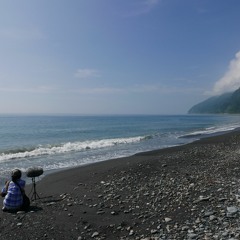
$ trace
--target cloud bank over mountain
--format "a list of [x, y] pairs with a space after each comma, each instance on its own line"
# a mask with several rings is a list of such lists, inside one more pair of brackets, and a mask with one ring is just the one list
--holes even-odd
[[215, 84], [212, 92], [210, 93], [213, 95], [218, 95], [227, 92], [231, 92], [239, 88], [240, 86], [240, 51], [235, 54], [235, 58], [230, 62], [228, 69], [222, 78], [218, 80]]

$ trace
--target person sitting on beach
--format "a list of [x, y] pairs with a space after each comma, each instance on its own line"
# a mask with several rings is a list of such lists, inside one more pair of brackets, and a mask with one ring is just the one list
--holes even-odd
[[24, 193], [25, 181], [21, 179], [22, 174], [20, 170], [18, 169], [14, 169], [11, 174], [11, 176], [12, 180], [6, 182], [4, 188], [2, 189], [1, 196], [5, 197], [4, 198], [3, 202], [3, 206], [2, 210], [5, 211], [16, 211], [20, 209], [23, 203], [23, 198], [22, 193], [23, 191]]

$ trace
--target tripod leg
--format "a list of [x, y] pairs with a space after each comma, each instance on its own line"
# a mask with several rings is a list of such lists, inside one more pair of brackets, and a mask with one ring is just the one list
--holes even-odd
[[35, 177], [32, 178], [33, 188], [32, 186], [33, 193], [31, 199], [32, 200], [36, 200], [38, 196], [38, 199], [40, 199], [40, 198], [36, 191], [36, 186]]

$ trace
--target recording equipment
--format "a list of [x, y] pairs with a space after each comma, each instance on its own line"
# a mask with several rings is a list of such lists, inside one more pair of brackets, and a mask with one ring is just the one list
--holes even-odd
[[37, 198], [40, 199], [40, 198], [36, 191], [36, 183], [35, 178], [38, 177], [43, 174], [43, 169], [39, 167], [32, 167], [30, 168], [26, 171], [26, 173], [27, 177], [32, 178], [32, 181], [33, 185], [32, 189], [30, 193], [30, 195], [32, 191], [33, 193], [31, 199], [32, 200], [36, 200]]
[[29, 168], [26, 172], [27, 177], [29, 177], [34, 178], [39, 176], [43, 174], [43, 169], [39, 167], [33, 167]]

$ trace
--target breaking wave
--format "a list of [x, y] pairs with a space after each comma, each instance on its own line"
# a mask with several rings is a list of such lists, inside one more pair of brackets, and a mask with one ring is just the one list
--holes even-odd
[[226, 126], [210, 127], [206, 128], [206, 129], [195, 131], [191, 133], [180, 136], [179, 138], [189, 138], [202, 137], [207, 135], [211, 135], [222, 134], [220, 133], [231, 131], [236, 129], [239, 128], [239, 125], [228, 125], [230, 126]]
[[103, 148], [112, 147], [121, 144], [126, 144], [135, 143], [143, 140], [147, 138], [146, 137], [142, 137], [138, 136], [140, 137], [123, 138], [109, 139], [97, 140], [78, 142], [70, 142], [58, 145], [38, 146], [40, 147], [26, 149], [28, 148], [26, 148], [9, 150], [1, 153], [0, 156], [0, 161], [6, 161], [11, 159], [24, 158], [28, 158], [40, 156], [45, 155], [51, 155], [71, 152], [84, 151]]

